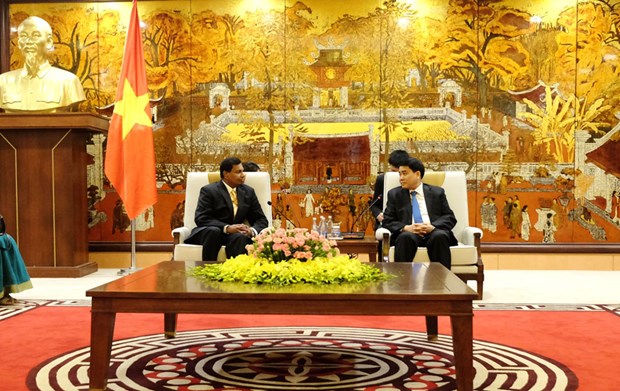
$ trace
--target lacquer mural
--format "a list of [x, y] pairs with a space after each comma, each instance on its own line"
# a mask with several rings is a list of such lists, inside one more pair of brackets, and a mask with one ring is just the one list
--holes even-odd
[[[536, 243], [590, 242], [618, 242], [620, 238], [620, 121], [617, 113], [620, 96], [620, 1], [469, 1], [465, 0], [371, 1], [193, 1], [139, 1], [149, 85], [156, 106], [154, 131], [160, 201], [137, 220], [138, 242], [171, 241], [170, 229], [182, 224], [185, 176], [190, 170], [217, 171], [222, 158], [233, 155], [256, 164], [272, 175], [275, 224], [310, 227], [313, 217], [333, 215], [343, 228], [373, 232], [373, 217], [363, 212], [370, 199], [377, 174], [387, 169], [387, 157], [394, 149], [404, 149], [425, 162], [430, 170], [466, 170], [469, 187], [470, 223], [484, 229], [483, 242]], [[55, 65], [79, 75], [89, 99], [80, 110], [104, 113], [115, 95], [131, 3], [19, 3], [9, 5], [11, 27], [33, 14], [50, 21], [55, 34]], [[89, 167], [90, 241], [128, 242], [128, 221], [119, 198], [102, 173], [106, 139], [95, 137], [88, 147], [93, 159]], [[11, 69], [20, 68], [14, 31], [11, 35]]]

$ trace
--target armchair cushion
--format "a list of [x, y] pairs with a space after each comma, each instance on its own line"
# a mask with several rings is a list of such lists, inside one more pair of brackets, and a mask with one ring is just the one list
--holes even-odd
[[[198, 260], [202, 259], [202, 245], [188, 244], [184, 243], [185, 239], [190, 235], [191, 231], [196, 225], [194, 219], [201, 187], [210, 183], [220, 181], [220, 176], [219, 172], [190, 172], [187, 177], [185, 201], [184, 222], [184, 227], [175, 228], [172, 232], [174, 240], [173, 260]], [[264, 213], [270, 226], [272, 226], [271, 193], [271, 180], [269, 174], [265, 172], [247, 172], [246, 177], [245, 184], [252, 187], [255, 191]], [[218, 254], [218, 261], [222, 261], [227, 258], [223, 247]]]

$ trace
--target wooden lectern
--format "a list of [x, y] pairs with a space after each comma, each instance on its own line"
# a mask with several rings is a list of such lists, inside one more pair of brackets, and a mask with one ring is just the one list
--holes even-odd
[[0, 114], [0, 212], [4, 215], [9, 233], [16, 239], [31, 277], [80, 277], [97, 271], [97, 264], [88, 260], [87, 152], [86, 145], [93, 133], [106, 133], [110, 122], [107, 118], [89, 113], [18, 114], [17, 113]]

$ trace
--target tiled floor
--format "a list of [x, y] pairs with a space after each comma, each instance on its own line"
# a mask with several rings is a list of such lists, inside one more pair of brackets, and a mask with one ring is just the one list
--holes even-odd
[[[565, 304], [620, 304], [620, 271], [537, 271], [515, 270], [487, 270], [485, 274], [484, 299], [478, 303], [484, 303]], [[79, 278], [32, 278], [34, 288], [14, 295], [18, 299], [47, 299], [70, 300], [88, 300], [84, 291], [122, 277], [118, 275], [119, 269], [101, 269], [95, 273]]]

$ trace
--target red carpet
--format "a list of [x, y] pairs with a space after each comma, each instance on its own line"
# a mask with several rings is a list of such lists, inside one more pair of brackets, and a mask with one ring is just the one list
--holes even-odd
[[[516, 348], [546, 357], [566, 367], [576, 375], [580, 390], [612, 391], [618, 389], [616, 372], [620, 358], [620, 320], [617, 312], [601, 311], [601, 307], [595, 306], [599, 310], [562, 312], [557, 311], [521, 310], [476, 310], [474, 320], [474, 338], [478, 341], [487, 341]], [[52, 358], [89, 345], [90, 319], [90, 308], [83, 307], [51, 306], [47, 305], [0, 320], [2, 327], [0, 338], [4, 360], [1, 371], [2, 389], [16, 391], [27, 390], [26, 377], [31, 369]], [[376, 328], [409, 331], [424, 331], [424, 319], [420, 317], [337, 317], [295, 316], [179, 315], [178, 331], [275, 326], [296, 326]], [[118, 314], [116, 323], [115, 340], [160, 333], [163, 328], [163, 315]], [[440, 318], [440, 334], [450, 335], [450, 327], [448, 318]]]

